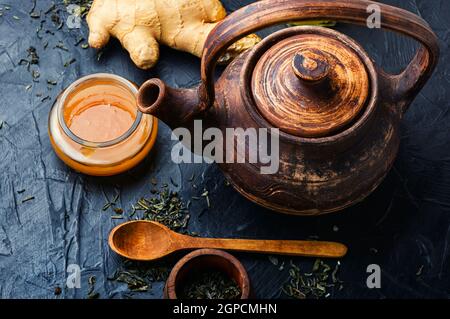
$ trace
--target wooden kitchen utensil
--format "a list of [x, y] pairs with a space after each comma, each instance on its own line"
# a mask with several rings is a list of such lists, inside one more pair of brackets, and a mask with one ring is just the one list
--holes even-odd
[[109, 244], [112, 250], [123, 257], [134, 260], [147, 261], [159, 259], [176, 251], [188, 249], [203, 248], [211, 248], [238, 251], [311, 257], [338, 258], [343, 257], [347, 251], [347, 247], [339, 243], [316, 241], [272, 240], [227, 239], [205, 238], [187, 236], [175, 232], [163, 225], [156, 222], [141, 220], [123, 223], [114, 228], [111, 232], [109, 238]]
[[[399, 129], [402, 116], [431, 75], [438, 61], [439, 49], [437, 37], [425, 21], [413, 13], [374, 1], [352, 0], [265, 0], [254, 3], [234, 12], [216, 26], [207, 39], [203, 53], [201, 69], [202, 81], [198, 88], [189, 89], [171, 88], [158, 79], [150, 79], [139, 89], [138, 102], [141, 111], [155, 115], [172, 128], [187, 127], [192, 133], [194, 119], [203, 119], [203, 129], [218, 128], [225, 137], [227, 128], [257, 129], [266, 128], [279, 128], [279, 134], [271, 133], [279, 138], [279, 169], [273, 174], [262, 174], [260, 170], [268, 165], [259, 157], [257, 163], [221, 161], [220, 166], [230, 183], [247, 198], [263, 206], [279, 212], [301, 215], [316, 215], [340, 210], [361, 201], [379, 185], [393, 165], [399, 146]], [[421, 44], [412, 61], [402, 73], [392, 76], [376, 65], [360, 45], [350, 38], [336, 31], [321, 27], [303, 26], [284, 29], [269, 36], [252, 49], [242, 54], [227, 67], [218, 81], [214, 84], [214, 70], [220, 56], [233, 43], [244, 36], [271, 25], [295, 21], [327, 20], [357, 24], [365, 26], [370, 15], [367, 9], [371, 5], [377, 5], [381, 10], [381, 27], [411, 37]], [[236, 147], [223, 146], [223, 158], [236, 158]], [[246, 147], [246, 158], [255, 150], [248, 139], [239, 142]]]
[[236, 282], [239, 287], [241, 292], [240, 299], [248, 299], [250, 296], [250, 280], [246, 270], [240, 261], [225, 251], [213, 249], [199, 249], [189, 253], [177, 262], [171, 271], [167, 279], [164, 290], [164, 298], [171, 299], [179, 299], [178, 290], [191, 278], [197, 274], [213, 270], [217, 270], [223, 273]]

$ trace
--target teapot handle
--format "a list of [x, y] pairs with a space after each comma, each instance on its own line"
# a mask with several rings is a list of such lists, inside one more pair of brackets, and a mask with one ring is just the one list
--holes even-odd
[[206, 40], [201, 63], [201, 75], [202, 81], [199, 93], [204, 108], [211, 106], [215, 99], [214, 78], [214, 70], [219, 58], [229, 46], [239, 39], [249, 34], [269, 26], [292, 21], [327, 20], [343, 22], [361, 25], [366, 25], [367, 21], [371, 14], [370, 5], [377, 5], [381, 10], [381, 27], [409, 36], [420, 42], [421, 46], [412, 60], [403, 72], [397, 75], [390, 75], [382, 70], [381, 74], [388, 82], [388, 86], [394, 102], [401, 102], [402, 111], [417, 94], [432, 74], [439, 57], [439, 47], [437, 37], [425, 20], [408, 11], [388, 5], [372, 1], [362, 0], [272, 0], [263, 0], [249, 5], [234, 12], [218, 24], [211, 32]]

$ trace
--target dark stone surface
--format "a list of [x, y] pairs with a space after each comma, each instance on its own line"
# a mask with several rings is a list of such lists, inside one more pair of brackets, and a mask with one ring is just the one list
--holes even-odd
[[[27, 16], [32, 4], [29, 0], [11, 1], [11, 8], [0, 17], [0, 120], [5, 121], [0, 132], [0, 294], [1, 298], [85, 298], [88, 287], [87, 278], [94, 274], [97, 278], [96, 289], [102, 298], [119, 298], [128, 295], [126, 285], [107, 280], [124, 261], [110, 251], [107, 242], [108, 232], [121, 221], [111, 220], [109, 212], [101, 212], [105, 202], [101, 189], [111, 196], [119, 190], [121, 207], [128, 209], [140, 197], [149, 194], [151, 176], [168, 183], [170, 178], [180, 185], [177, 189], [186, 200], [198, 194], [204, 186], [210, 191], [212, 208], [207, 210], [205, 201], [193, 202], [189, 229], [205, 236], [302, 239], [317, 235], [320, 239], [341, 241], [349, 245], [349, 253], [342, 261], [341, 279], [345, 282], [344, 290], [333, 293], [332, 298], [425, 298], [446, 297], [450, 296], [450, 93], [449, 40], [450, 30], [450, 2], [445, 0], [382, 1], [416, 12], [429, 22], [440, 38], [443, 56], [433, 77], [411, 106], [403, 122], [401, 148], [394, 168], [381, 186], [364, 202], [343, 212], [324, 217], [306, 218], [282, 216], [256, 206], [225, 185], [223, 177], [216, 165], [175, 165], [170, 160], [171, 139], [169, 129], [162, 124], [154, 151], [140, 167], [122, 176], [113, 178], [94, 178], [81, 175], [67, 168], [52, 152], [47, 133], [47, 116], [55, 97], [62, 89], [80, 76], [96, 72], [109, 72], [121, 75], [139, 84], [149, 77], [159, 77], [173, 86], [190, 87], [199, 80], [199, 59], [163, 47], [161, 59], [156, 68], [148, 72], [137, 70], [116, 41], [109, 45], [101, 60], [97, 61], [95, 51], [74, 46], [81, 32], [87, 37], [86, 27], [70, 31], [65, 27], [40, 41], [34, 33], [40, 22]], [[336, 28], [359, 40], [377, 62], [392, 71], [398, 71], [409, 61], [416, 47], [412, 42], [394, 34], [341, 25]], [[235, 254], [245, 265], [250, 275], [254, 293], [258, 297], [274, 298], [283, 297], [280, 288], [288, 278], [289, 258], [278, 258], [287, 264], [281, 272], [265, 256]], [[27, 91], [32, 79], [26, 67], [18, 64], [30, 45], [38, 49], [40, 64], [31, 68], [40, 71], [40, 80]], [[64, 289], [58, 297], [54, 297], [55, 286], [65, 287], [66, 267], [74, 263], [80, 265], [82, 272], [82, 289]], [[382, 267], [382, 289], [369, 290], [366, 286], [366, 267], [374, 262]], [[163, 283], [155, 283], [151, 292], [132, 295], [137, 298], [160, 298]], [[224, 1], [227, 9], [233, 10], [251, 1]], [[294, 257], [295, 263], [308, 270], [312, 261]], [[194, 190], [188, 180], [193, 172], [200, 190]], [[52, 1], [38, 0], [38, 8], [45, 11]], [[53, 48], [61, 40], [69, 51]], [[44, 29], [56, 30], [49, 18]], [[77, 61], [66, 68], [62, 65], [73, 57]], [[56, 80], [58, 84], [49, 88], [46, 79]], [[35, 196], [34, 200], [22, 203], [27, 196]], [[423, 270], [420, 276], [415, 275], [422, 266]], [[41, 101], [48, 94], [52, 99]]]

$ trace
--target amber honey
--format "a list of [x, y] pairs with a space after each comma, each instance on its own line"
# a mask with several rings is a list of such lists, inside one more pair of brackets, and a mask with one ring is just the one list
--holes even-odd
[[49, 116], [49, 134], [52, 145], [57, 155], [69, 166], [76, 170], [89, 175], [104, 176], [119, 174], [137, 165], [149, 152], [155, 142], [157, 131], [157, 119], [149, 115], [140, 113], [137, 108], [136, 101], [137, 87], [129, 81], [116, 75], [106, 74], [95, 74], [79, 79], [62, 92], [53, 106]]

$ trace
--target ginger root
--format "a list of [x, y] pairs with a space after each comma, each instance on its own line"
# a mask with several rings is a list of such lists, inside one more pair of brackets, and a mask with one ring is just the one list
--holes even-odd
[[[94, 48], [100, 49], [107, 44], [111, 35], [117, 38], [129, 53], [132, 60], [139, 68], [148, 69], [154, 66], [159, 57], [159, 43], [201, 57], [206, 38], [215, 25], [226, 16], [226, 11], [219, 0], [94, 0], [87, 17], [90, 32], [89, 37], [89, 45]], [[260, 41], [259, 37], [252, 35], [235, 43], [228, 51], [230, 52], [222, 61], [231, 59], [237, 54], [254, 45]]]

